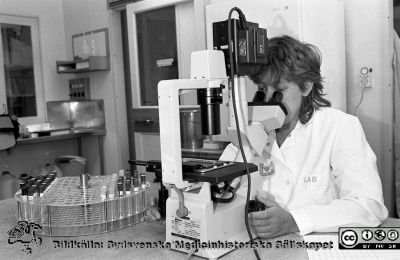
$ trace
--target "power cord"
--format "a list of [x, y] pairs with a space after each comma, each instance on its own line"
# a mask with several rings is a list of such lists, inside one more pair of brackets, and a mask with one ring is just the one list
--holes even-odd
[[[241, 10], [237, 7], [233, 7], [229, 12], [228, 21], [228, 45], [230, 64], [230, 76], [232, 85], [232, 98], [233, 106], [235, 121], [236, 129], [238, 137], [239, 146], [245, 167], [248, 180], [248, 187], [246, 199], [245, 212], [245, 223], [248, 235], [252, 243], [254, 239], [251, 232], [249, 225], [248, 214], [249, 206], [249, 202], [251, 187], [251, 177], [249, 172], [247, 160], [244, 151], [241, 137], [239, 124], [235, 99], [234, 74], [234, 70], [232, 48], [231, 17], [233, 10], [237, 12], [239, 16], [239, 25], [241, 29], [247, 29], [247, 23], [244, 15]], [[254, 253], [257, 259], [260, 260], [260, 257], [258, 253], [257, 249], [254, 248]]]
[[362, 91], [360, 100], [356, 106], [354, 110], [353, 115], [356, 116], [357, 110], [358, 110], [360, 106], [363, 101], [365, 91], [366, 87], [365, 84], [366, 86], [366, 82], [362, 80], [361, 82], [362, 86]]

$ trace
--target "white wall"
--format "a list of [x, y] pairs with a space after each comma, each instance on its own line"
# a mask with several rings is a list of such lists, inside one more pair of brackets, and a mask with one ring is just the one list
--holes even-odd
[[[63, 16], [65, 27], [65, 39], [67, 58], [72, 60], [72, 35], [103, 28], [109, 28], [109, 36], [111, 67], [110, 71], [102, 71], [65, 76], [66, 84], [68, 78], [90, 77], [91, 99], [103, 99], [105, 106], [105, 114], [107, 133], [104, 140], [105, 173], [108, 174], [116, 172], [122, 168], [128, 168], [129, 147], [128, 142], [126, 108], [124, 85], [121, 30], [119, 13], [112, 12], [107, 9], [107, 0], [63, 0]], [[86, 149], [84, 156], [91, 161], [98, 161], [98, 154]], [[83, 148], [96, 147], [97, 143], [96, 138], [86, 139], [83, 144]], [[91, 170], [97, 172], [98, 168]]]
[[363, 126], [368, 141], [377, 156], [378, 168], [383, 184], [385, 202], [391, 213], [394, 209], [393, 198], [393, 176], [392, 131], [393, 122], [392, 115], [393, 106], [392, 95], [392, 71], [391, 67], [392, 43], [391, 33], [392, 13], [392, 0], [345, 0], [346, 53], [347, 79], [347, 105], [348, 113], [352, 113], [359, 102], [361, 97], [360, 76], [360, 69], [364, 66], [373, 68], [373, 84], [372, 88], [366, 89], [364, 95], [364, 99], [359, 108], [357, 114]]

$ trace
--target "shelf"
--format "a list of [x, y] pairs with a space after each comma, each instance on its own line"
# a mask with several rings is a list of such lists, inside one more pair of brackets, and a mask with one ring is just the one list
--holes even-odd
[[109, 60], [108, 56], [90, 56], [86, 59], [77, 60], [71, 61], [57, 61], [56, 63], [57, 69], [57, 73], [79, 73], [95, 71], [102, 71], [109, 70]]

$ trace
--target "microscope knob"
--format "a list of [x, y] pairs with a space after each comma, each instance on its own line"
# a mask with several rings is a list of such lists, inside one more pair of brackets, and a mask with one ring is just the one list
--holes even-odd
[[253, 212], [262, 211], [266, 209], [265, 204], [257, 200], [250, 200], [249, 203], [248, 213]]
[[188, 211], [186, 207], [182, 208], [184, 209], [179, 209], [179, 207], [176, 211], [177, 216], [181, 218], [186, 217], [188, 215]]

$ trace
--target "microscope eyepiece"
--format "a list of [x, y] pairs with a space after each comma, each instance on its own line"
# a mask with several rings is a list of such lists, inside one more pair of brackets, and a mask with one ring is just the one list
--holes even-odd
[[265, 100], [265, 92], [260, 90], [256, 91], [256, 92], [252, 100], [252, 102], [264, 102]]
[[283, 97], [283, 96], [282, 92], [278, 91], [275, 91], [273, 94], [271, 99], [270, 102], [274, 104], [278, 104], [282, 102], [281, 101]]
[[267, 103], [267, 105], [276, 105], [280, 106], [286, 116], [288, 113], [287, 109], [281, 101], [282, 101], [283, 96], [282, 92], [278, 91], [275, 91], [272, 96], [272, 97]]

